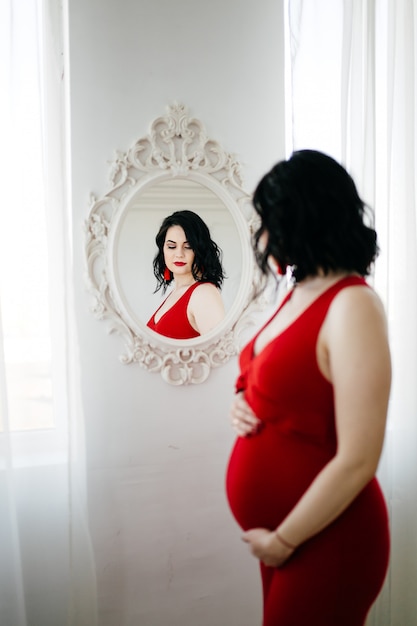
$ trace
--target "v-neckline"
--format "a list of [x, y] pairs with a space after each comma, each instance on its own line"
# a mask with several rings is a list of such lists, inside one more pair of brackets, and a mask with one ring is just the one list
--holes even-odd
[[171, 294], [172, 292], [169, 294], [167, 296], [155, 312], [153, 317], [154, 319], [154, 323], [157, 324], [163, 319], [165, 315], [169, 313], [174, 306], [179, 303], [181, 299], [185, 296], [192, 287], [198, 283], [196, 282], [195, 282], [190, 285], [187, 288], [181, 296], [175, 301], [173, 305], [164, 312], [158, 320], [157, 321], [156, 316], [158, 312], [163, 306]]
[[261, 334], [275, 318], [282, 309], [290, 300], [296, 288], [295, 287], [285, 296], [275, 312], [269, 319], [260, 329], [253, 339], [252, 343], [251, 360], [257, 358], [266, 349], [274, 343], [278, 338], [282, 336], [294, 326], [311, 308], [314, 305], [332, 289], [337, 285], [348, 279], [355, 278], [362, 278], [354, 274], [350, 275], [347, 275], [340, 278], [330, 285], [304, 308], [295, 318], [276, 335], [269, 340], [257, 353], [255, 350], [256, 342]]

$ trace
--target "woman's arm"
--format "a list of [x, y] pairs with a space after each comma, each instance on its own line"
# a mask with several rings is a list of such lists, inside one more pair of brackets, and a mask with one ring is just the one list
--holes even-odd
[[267, 559], [269, 565], [280, 564], [292, 553], [280, 542], [279, 538], [296, 547], [327, 526], [344, 511], [375, 474], [383, 445], [391, 378], [391, 368], [385, 316], [381, 302], [372, 290], [364, 287], [352, 287], [341, 292], [333, 302], [319, 336], [318, 359], [320, 369], [334, 386], [337, 443], [337, 451], [335, 456], [317, 476], [303, 496], [277, 529], [279, 536], [256, 529], [243, 538], [251, 543], [252, 551], [262, 560]]
[[225, 313], [223, 301], [219, 290], [214, 284], [208, 283], [202, 283], [192, 293], [188, 307], [187, 313], [191, 324], [201, 335], [207, 333], [219, 324], [225, 318]]

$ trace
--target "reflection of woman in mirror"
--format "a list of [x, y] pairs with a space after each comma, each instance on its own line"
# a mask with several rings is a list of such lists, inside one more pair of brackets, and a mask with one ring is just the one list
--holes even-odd
[[173, 287], [164, 301], [148, 321], [147, 326], [159, 334], [176, 339], [190, 339], [209, 332], [223, 320], [225, 312], [220, 290], [224, 277], [221, 259], [221, 250], [211, 238], [209, 229], [203, 220], [194, 212], [182, 209], [165, 218], [155, 238], [158, 250], [153, 262], [154, 272], [157, 282], [156, 292], [162, 288], [164, 293], [169, 285]]

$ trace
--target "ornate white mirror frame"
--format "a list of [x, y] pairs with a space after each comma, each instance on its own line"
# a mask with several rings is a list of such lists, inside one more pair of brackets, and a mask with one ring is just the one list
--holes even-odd
[[[91, 310], [97, 319], [107, 321], [109, 332], [116, 332], [123, 339], [125, 352], [119, 357], [123, 364], [137, 363], [151, 372], [159, 372], [165, 381], [174, 385], [200, 383], [207, 379], [212, 368], [222, 365], [238, 352], [246, 328], [253, 323], [252, 315], [259, 306], [252, 302], [257, 273], [251, 248], [251, 239], [255, 218], [250, 196], [243, 190], [239, 163], [215, 141], [208, 138], [202, 121], [188, 117], [186, 106], [175, 104], [167, 107], [167, 115], [156, 118], [151, 125], [149, 134], [136, 141], [126, 153], [117, 152], [109, 171], [110, 189], [99, 199], [91, 195], [90, 212], [85, 224], [86, 285], [93, 299]], [[198, 338], [182, 341], [161, 336], [148, 328], [145, 322], [136, 315], [122, 287], [119, 247], [124, 222], [129, 211], [145, 193], [174, 179], [180, 181], [190, 181], [206, 189], [221, 202], [229, 213], [236, 228], [241, 266], [237, 270], [236, 292], [223, 322], [209, 333]], [[153, 275], [151, 258], [149, 258], [149, 274]], [[166, 216], [172, 212], [168, 202]]]

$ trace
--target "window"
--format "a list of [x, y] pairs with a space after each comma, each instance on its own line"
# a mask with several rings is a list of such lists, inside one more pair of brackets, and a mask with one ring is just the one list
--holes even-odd
[[[63, 425], [66, 421], [65, 380], [66, 373], [64, 280], [66, 251], [62, 236], [64, 215], [62, 171], [62, 129], [56, 133], [58, 119], [62, 126], [60, 86], [55, 87], [58, 56], [51, 46], [47, 32], [43, 28], [42, 2], [38, 0], [22, 0], [18, 2], [2, 3], [0, 10], [0, 79], [5, 97], [0, 99], [0, 120], [3, 142], [0, 165], [4, 181], [1, 186], [2, 206], [0, 214], [0, 297], [5, 375], [6, 415], [0, 415], [0, 432], [14, 432], [13, 445], [22, 446], [22, 453], [38, 451], [43, 432], [53, 457], [64, 442]], [[58, 437], [56, 444], [51, 446], [51, 437]]]

